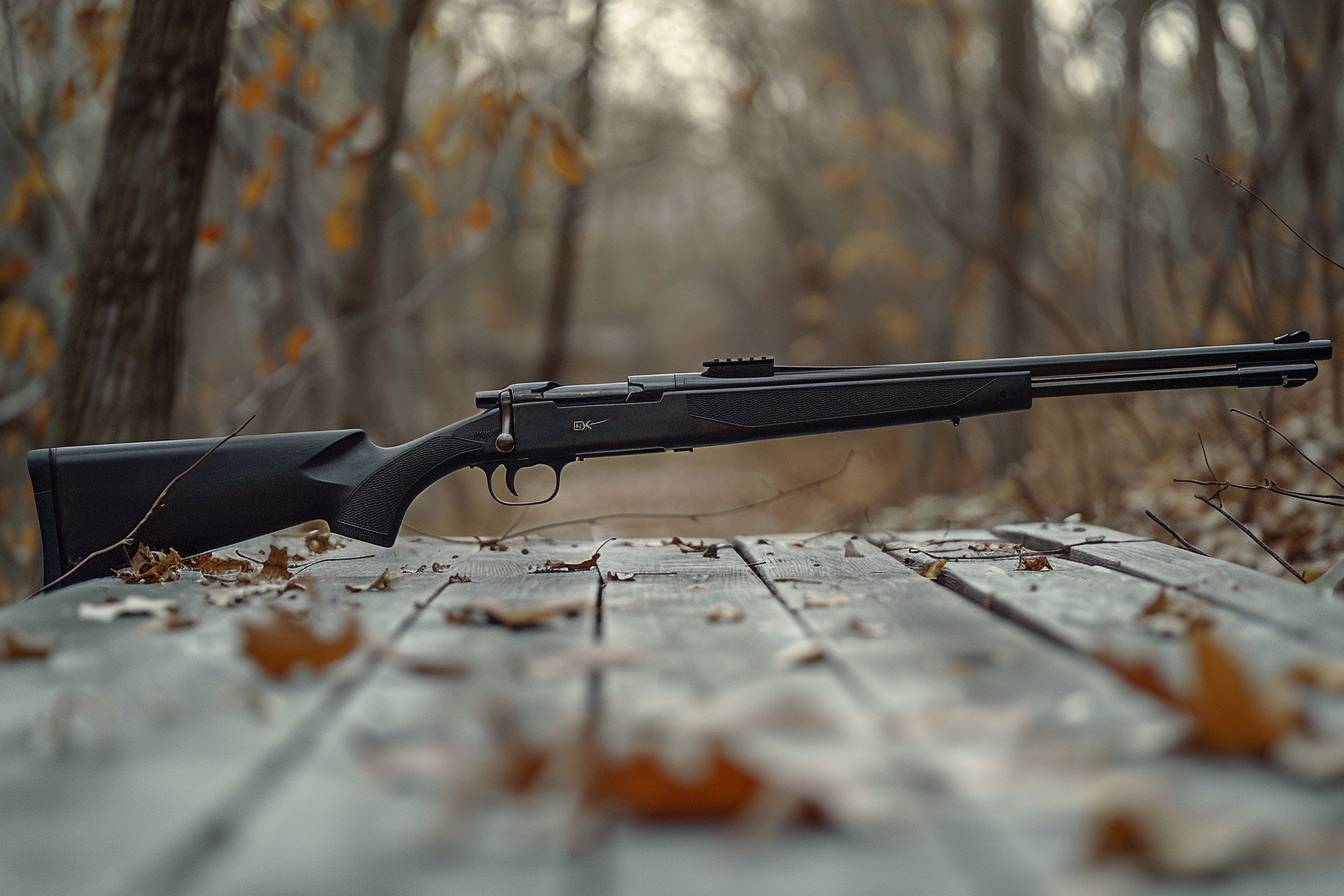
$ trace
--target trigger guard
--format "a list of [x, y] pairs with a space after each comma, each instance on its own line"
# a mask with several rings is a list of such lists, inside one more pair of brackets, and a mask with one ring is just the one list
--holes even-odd
[[[492, 499], [500, 505], [514, 507], [534, 506], [547, 503], [555, 498], [559, 491], [561, 473], [568, 461], [553, 462], [549, 461], [540, 461], [536, 463], [517, 464], [506, 462], [498, 462], [480, 466], [487, 480], [487, 488]], [[501, 465], [506, 469], [505, 486], [514, 497], [520, 497], [516, 489], [516, 474], [522, 469], [529, 466], [548, 466], [555, 472], [555, 480], [551, 493], [542, 499], [526, 501], [510, 501], [500, 498], [494, 488], [493, 477], [495, 472]]]

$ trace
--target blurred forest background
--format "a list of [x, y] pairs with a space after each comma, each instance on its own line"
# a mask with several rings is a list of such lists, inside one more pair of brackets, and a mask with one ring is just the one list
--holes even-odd
[[[45, 444], [222, 435], [255, 413], [249, 433], [360, 426], [386, 445], [473, 413], [473, 391], [526, 380], [614, 381], [628, 374], [693, 369], [713, 355], [772, 354], [793, 363], [895, 362], [1269, 339], [1298, 326], [1339, 339], [1344, 161], [1339, 151], [1342, 5], [1335, 0], [303, 0], [0, 0], [0, 439], [0, 601], [31, 591], [41, 564], [23, 453]], [[1340, 487], [1289, 445], [1344, 477], [1344, 362], [1335, 361], [1306, 389], [1068, 399], [1004, 419], [580, 464], [568, 469], [559, 500], [523, 519], [491, 503], [474, 470], [432, 486], [407, 518], [421, 531], [482, 534], [611, 512], [706, 512], [756, 502], [841, 469], [824, 483], [741, 512], [694, 521], [621, 520], [619, 531], [722, 533], [971, 522], [1072, 514], [1160, 537], [1148, 509], [1210, 553], [1283, 570], [1176, 476], [1274, 483], [1317, 498], [1229, 488], [1221, 501], [1306, 577], [1344, 550]], [[1287, 438], [1227, 409], [1266, 413]]]

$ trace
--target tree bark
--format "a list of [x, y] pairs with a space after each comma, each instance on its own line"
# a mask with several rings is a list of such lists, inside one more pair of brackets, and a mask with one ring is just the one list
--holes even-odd
[[[569, 185], [565, 191], [555, 245], [539, 373], [541, 379], [557, 380], [565, 364], [567, 343], [566, 338], [572, 312], [573, 294], [578, 272], [578, 234], [584, 209], [588, 184], [586, 180], [581, 183]], [[605, 0], [595, 0], [592, 22], [586, 44], [585, 58], [575, 80], [576, 105], [575, 110], [575, 132], [581, 143], [586, 143], [592, 132], [594, 120], [594, 100], [592, 83], [595, 73]]]
[[392, 383], [388, 373], [392, 347], [386, 344], [386, 331], [381, 318], [386, 311], [383, 278], [384, 232], [388, 201], [395, 188], [392, 161], [401, 133], [413, 40], [427, 6], [427, 0], [404, 0], [388, 39], [382, 78], [380, 106], [385, 125], [383, 137], [368, 158], [362, 203], [359, 212], [358, 239], [349, 263], [346, 267], [336, 305], [341, 338], [343, 382], [342, 401], [338, 414], [342, 425], [361, 427], [382, 438], [394, 435]]
[[228, 0], [136, 0], [129, 21], [100, 172], [89, 214], [78, 279], [58, 370], [54, 438], [66, 444], [160, 438], [170, 432], [183, 344], [182, 302], [189, 286], [199, 211], [217, 116], [216, 91], [226, 44]]
[[[1031, 0], [1004, 0], [998, 6], [1000, 96], [996, 111], [999, 119], [997, 241], [1005, 262], [1024, 270], [1024, 256], [1028, 247], [1027, 235], [1036, 214], [1034, 206], [1037, 180], [1032, 139], [1038, 128], [1038, 83], [1034, 25], [1034, 6]], [[996, 354], [1005, 357], [1025, 354], [1031, 326], [1028, 307], [1011, 277], [999, 272], [995, 309]], [[1027, 438], [1023, 415], [1009, 415], [996, 422], [995, 466], [1001, 471], [1024, 454]]]

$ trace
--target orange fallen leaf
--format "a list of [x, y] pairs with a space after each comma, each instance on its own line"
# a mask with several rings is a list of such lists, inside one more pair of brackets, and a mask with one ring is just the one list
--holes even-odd
[[1224, 755], [1266, 755], [1280, 738], [1303, 729], [1306, 720], [1298, 707], [1284, 705], [1260, 689], [1246, 673], [1232, 652], [1205, 631], [1196, 629], [1190, 636], [1193, 665], [1193, 681], [1187, 693], [1179, 693], [1168, 685], [1158, 669], [1147, 661], [1130, 661], [1104, 655], [1098, 657], [1111, 671], [1131, 686], [1147, 693], [1186, 715], [1193, 724], [1187, 743], [1191, 748]]
[[533, 570], [533, 572], [554, 571], [582, 571], [594, 569], [601, 555], [601, 550], [608, 542], [603, 542], [593, 554], [581, 561], [571, 562], [547, 560], [541, 570]]
[[305, 534], [305, 546], [312, 554], [321, 554], [342, 547], [343, 543], [325, 525], [321, 528], [314, 529]]
[[401, 173], [403, 183], [421, 217], [426, 220], [431, 220], [438, 216], [438, 208], [433, 187], [428, 178], [419, 171], [413, 169]]
[[1285, 676], [1286, 680], [1294, 684], [1310, 687], [1333, 693], [1344, 693], [1344, 660], [1334, 659], [1320, 659], [1294, 665], [1289, 668]]
[[763, 782], [756, 774], [717, 748], [706, 757], [705, 767], [693, 774], [683, 775], [670, 770], [656, 757], [647, 753], [636, 753], [626, 758], [597, 757], [590, 765], [584, 790], [584, 801], [590, 805], [609, 810], [647, 822], [685, 822], [726, 820], [741, 816], [763, 791]]
[[289, 552], [287, 548], [271, 545], [267, 556], [258, 575], [257, 580], [262, 582], [269, 581], [288, 581], [290, 577], [289, 568]]
[[285, 679], [297, 666], [305, 666], [315, 670], [322, 669], [343, 659], [356, 649], [360, 642], [360, 629], [357, 620], [352, 617], [347, 618], [342, 629], [330, 638], [322, 638], [299, 615], [272, 605], [272, 618], [267, 622], [241, 622], [243, 637], [243, 653], [261, 670], [275, 679]]
[[[1203, 605], [1192, 599], [1169, 596], [1165, 589], [1161, 589], [1155, 597], [1140, 609], [1137, 618], [1140, 622], [1155, 628], [1162, 623], [1175, 621], [1175, 631], [1180, 634], [1188, 634], [1193, 631], [1210, 629], [1215, 623], [1215, 618], [1208, 613]], [[1160, 629], [1160, 633], [1168, 633]]]
[[51, 642], [34, 639], [17, 633], [9, 629], [5, 629], [0, 634], [0, 662], [14, 662], [46, 659], [50, 654], [52, 647]]
[[930, 579], [936, 579], [943, 573], [948, 561], [944, 558], [940, 558], [929, 563], [922, 568], [920, 574], [924, 577]]
[[393, 580], [390, 576], [390, 568], [385, 568], [380, 575], [367, 585], [360, 586], [347, 584], [345, 587], [348, 592], [357, 593], [369, 591], [387, 591], [392, 589]]

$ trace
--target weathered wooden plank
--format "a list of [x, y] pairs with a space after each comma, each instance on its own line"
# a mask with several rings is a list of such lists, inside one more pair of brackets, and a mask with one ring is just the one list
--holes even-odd
[[[805, 617], [821, 636], [833, 641], [879, 703], [888, 711], [900, 713], [956, 706], [990, 707], [999, 704], [1030, 712], [1036, 724], [1076, 729], [1085, 739], [1106, 741], [1109, 749], [1126, 745], [1143, 753], [1172, 733], [1170, 716], [1150, 701], [1135, 697], [1091, 664], [1002, 622], [968, 603], [866, 542], [841, 536], [830, 536], [803, 544], [786, 538], [772, 538], [763, 546], [741, 538], [738, 545], [769, 578], [783, 601]], [[885, 638], [865, 638], [858, 632], [868, 626], [886, 632]], [[839, 593], [849, 600], [836, 606], [822, 606], [829, 595]]]
[[[495, 752], [494, 721], [506, 709], [526, 739], [545, 743], [584, 721], [589, 683], [581, 672], [548, 677], [529, 672], [529, 664], [589, 646], [597, 618], [592, 610], [533, 629], [449, 624], [443, 612], [484, 599], [531, 605], [549, 601], [596, 602], [599, 590], [597, 572], [533, 573], [548, 560], [581, 561], [593, 547], [562, 542], [532, 542], [526, 549], [465, 555], [431, 580], [458, 574], [472, 581], [448, 585], [391, 645], [399, 656], [463, 664], [466, 674], [460, 678], [416, 675], [394, 658], [381, 661], [356, 693], [297, 749], [303, 754], [289, 763], [286, 773], [238, 792], [200, 830], [227, 827], [234, 836], [197, 851], [189, 867], [177, 862], [182, 843], [160, 843], [160, 857], [138, 877], [138, 893], [341, 892], [544, 892], [564, 882], [562, 807], [525, 803], [511, 811], [494, 811], [488, 805], [463, 818], [444, 779], [454, 779], [453, 764], [487, 762]], [[461, 837], [442, 843], [440, 827], [462, 821]]]
[[[0, 664], [0, 789], [6, 810], [0, 814], [0, 861], [7, 891], [93, 893], [115, 884], [130, 867], [149, 858], [158, 845], [232, 793], [306, 724], [321, 715], [332, 694], [367, 673], [368, 653], [358, 655], [322, 674], [271, 686], [239, 652], [238, 620], [265, 611], [207, 607], [202, 585], [188, 577], [173, 583], [134, 586], [103, 579], [52, 592], [0, 613], [0, 627], [55, 637], [56, 648], [46, 662]], [[198, 620], [192, 628], [160, 633], [145, 633], [143, 618], [104, 623], [78, 619], [78, 605], [133, 594], [171, 598]], [[376, 639], [394, 631], [439, 584], [426, 579], [401, 585], [392, 592], [360, 595], [363, 630]], [[319, 590], [325, 600], [339, 601], [349, 597], [341, 585], [348, 581], [367, 583], [377, 573], [359, 562], [322, 564], [330, 573]], [[394, 566], [419, 556], [413, 546], [378, 552], [378, 562]], [[354, 578], [337, 574], [354, 568]]]
[[[632, 736], [653, 729], [679, 733], [702, 730], [692, 741], [724, 740], [735, 755], [765, 770], [776, 769], [782, 784], [799, 784], [792, 770], [857, 770], [850, 777], [864, 780], [873, 797], [907, 807], [901, 824], [868, 832], [867, 837], [815, 831], [785, 831], [745, 852], [724, 847], [725, 833], [715, 830], [671, 831], [630, 826], [619, 828], [611, 845], [589, 863], [605, 863], [612, 892], [673, 893], [727, 891], [735, 880], [761, 892], [869, 891], [883, 888], [895, 867], [918, 893], [959, 894], [979, 891], [958, 870], [944, 843], [951, 835], [930, 817], [935, 810], [894, 775], [890, 748], [883, 742], [876, 717], [861, 705], [828, 663], [791, 666], [780, 656], [809, 637], [733, 546], [721, 543], [705, 556], [659, 539], [644, 543], [616, 542], [604, 548], [599, 564], [605, 576], [601, 636], [607, 643], [641, 645], [644, 655], [638, 664], [606, 670], [602, 677], [602, 733], [607, 750], [630, 749]], [[710, 621], [710, 609], [724, 604], [743, 613], [741, 621]]]
[[[1114, 755], [1080, 752], [1068, 728], [1036, 733], [1015, 744], [1021, 733], [1000, 727], [997, 736], [975, 741], [968, 752], [957, 738], [950, 738], [948, 779], [959, 782], [968, 800], [990, 805], [1021, 839], [1022, 849], [1034, 857], [1042, 879], [1058, 884], [1076, 869], [1096, 818], [1115, 793], [1117, 779], [1126, 787], [1146, 782], [1179, 806], [1196, 806], [1242, 818], [1270, 829], [1293, 831], [1301, 825], [1334, 823], [1344, 799], [1335, 792], [1300, 788], [1269, 768], [1251, 763], [1214, 763], [1194, 757], [1136, 753]], [[1017, 571], [1015, 560], [949, 561], [938, 581], [953, 584], [963, 596], [1069, 648], [1091, 649], [1114, 635], [1110, 647], [1137, 646], [1139, 638], [1157, 638], [1134, 627], [1134, 612], [1156, 594], [1156, 586], [1103, 569], [1058, 560], [1055, 572]], [[847, 553], [867, 554], [873, 549], [864, 543], [844, 551], [842, 539], [832, 537], [813, 540], [785, 555], [784, 570], [794, 572], [802, 560], [820, 570], [849, 565], [853, 576], [871, 580], [848, 594], [877, 591], [865, 557], [847, 557]], [[1339, 873], [1336, 865], [1318, 863], [1286, 873], [1252, 873], [1224, 883], [1219, 892], [1248, 894], [1268, 891], [1287, 879], [1315, 891]], [[1271, 628], [1210, 607], [1210, 611], [1247, 650], [1276, 650], [1280, 658], [1293, 655], [1294, 642]], [[923, 544], [936, 554], [966, 555], [970, 544], [988, 539], [988, 532], [968, 531], [886, 536], [876, 540], [898, 550], [905, 544]], [[789, 597], [809, 618], [834, 614], [838, 608], [807, 607], [805, 594]], [[1173, 882], [1135, 881], [1151, 892], [1183, 892], [1186, 887]], [[966, 607], [989, 621], [996, 617], [967, 602]], [[1021, 697], [1030, 702], [1039, 691], [1035, 683]], [[1181, 660], [1176, 649], [1163, 650], [1174, 665]], [[804, 583], [794, 582], [777, 587], [802, 592]], [[841, 654], [857, 666], [872, 661]], [[960, 599], [924, 580], [949, 600]], [[963, 760], [967, 774], [957, 775], [958, 756]], [[771, 541], [771, 547], [794, 540], [787, 538]], [[992, 874], [994, 865], [987, 862], [983, 873]], [[1081, 657], [1075, 665], [1091, 665]]]
[[[786, 536], [737, 540], [738, 547], [807, 629], [824, 641], [828, 654], [873, 708], [888, 717], [895, 744], [931, 779], [939, 782], [940, 829], [959, 833], [951, 839], [958, 868], [985, 892], [1037, 892], [1076, 862], [1081, 833], [1077, 803], [1061, 808], [1040, 803], [1035, 786], [1024, 791], [1019, 782], [1029, 778], [1043, 789], [1072, 784], [1059, 776], [1071, 766], [1093, 767], [1117, 754], [1144, 754], [1170, 741], [1178, 725], [1164, 709], [1125, 690], [1104, 674], [1060, 649], [1003, 622], [911, 570], [873, 546], [841, 535], [805, 540]], [[839, 593], [849, 600], [832, 605], [829, 596]]]
[[1344, 604], [1307, 587], [1215, 558], [1205, 557], [1166, 544], [1092, 525], [1045, 522], [994, 527], [994, 533], [1036, 549], [1054, 550], [1080, 562], [1104, 566], [1201, 597], [1225, 607], [1259, 619], [1299, 639], [1309, 641], [1337, 655], [1344, 654]]
[[[1052, 570], [1035, 572], [1019, 568], [1012, 554], [1016, 545], [1000, 543], [988, 531], [961, 531], [929, 539], [905, 540], [889, 534], [882, 541], [885, 551], [911, 565], [921, 566], [933, 555], [949, 559], [938, 579], [980, 605], [1085, 654], [1104, 652], [1126, 657], [1142, 656], [1158, 665], [1170, 681], [1187, 681], [1190, 674], [1190, 651], [1179, 626], [1174, 630], [1161, 623], [1180, 623], [1170, 615], [1158, 621], [1142, 613], [1168, 586], [1133, 577], [1105, 566], [1091, 565], [1060, 557], [1051, 558]], [[1257, 679], [1275, 681], [1292, 665], [1325, 661], [1330, 654], [1273, 626], [1193, 594], [1169, 598], [1185, 602], [1203, 618], [1219, 641], [1231, 648]], [[1344, 730], [1344, 698], [1313, 688], [1304, 696], [1313, 718], [1327, 730]]]

